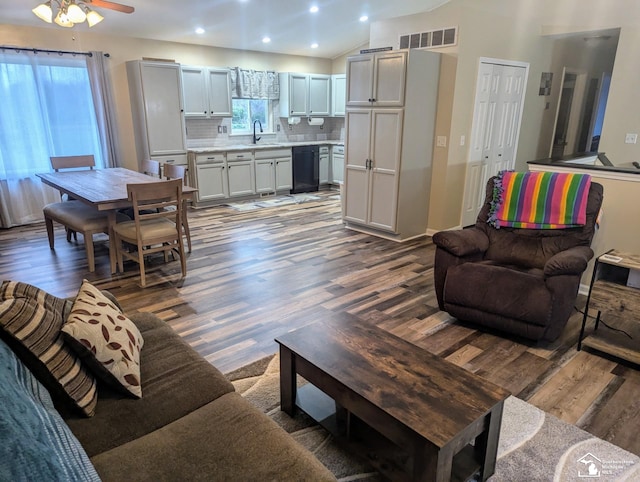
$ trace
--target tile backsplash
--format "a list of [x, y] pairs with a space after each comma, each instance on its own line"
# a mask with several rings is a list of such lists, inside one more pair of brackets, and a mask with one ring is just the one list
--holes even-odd
[[[298, 142], [307, 141], [344, 140], [344, 117], [325, 117], [323, 126], [310, 126], [305, 118], [301, 118], [299, 124], [289, 126], [287, 118], [274, 117], [274, 125], [276, 132], [272, 133], [261, 133], [262, 140], [266, 142]], [[252, 135], [230, 135], [231, 129], [231, 118], [214, 118], [210, 119], [186, 119], [187, 148], [198, 148], [252, 143]], [[227, 133], [218, 133], [218, 126], [226, 127]], [[279, 125], [280, 130], [276, 131]]]

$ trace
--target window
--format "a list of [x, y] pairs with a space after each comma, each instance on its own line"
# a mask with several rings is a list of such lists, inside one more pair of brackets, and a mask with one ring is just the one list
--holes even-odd
[[85, 57], [37, 55], [26, 53], [0, 52], [0, 96], [3, 106], [0, 110], [0, 179], [23, 179], [36, 173], [50, 170], [49, 156], [94, 154], [97, 167], [103, 167], [102, 151], [86, 61]]
[[252, 134], [254, 121], [261, 121], [263, 132], [271, 132], [272, 128], [270, 124], [271, 114], [271, 101], [264, 99], [247, 99], [233, 98], [232, 101], [233, 110], [232, 127], [232, 134]]

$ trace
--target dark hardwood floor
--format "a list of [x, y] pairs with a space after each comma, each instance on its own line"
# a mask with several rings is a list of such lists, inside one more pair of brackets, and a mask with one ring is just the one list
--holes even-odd
[[[125, 264], [125, 274], [110, 275], [105, 236], [96, 242], [96, 271], [89, 274], [83, 244], [66, 243], [62, 228], [56, 228], [56, 251], [49, 250], [44, 224], [0, 230], [0, 278], [29, 282], [59, 296], [74, 296], [84, 278], [116, 295], [127, 312], [154, 312], [167, 322], [223, 373], [276, 352], [275, 336], [327, 317], [348, 322], [355, 317], [376, 325], [508, 389], [511, 393], [566, 421], [640, 456], [637, 415], [640, 408], [640, 374], [637, 367], [575, 349], [582, 317], [576, 310], [559, 341], [535, 344], [474, 329], [438, 310], [433, 287], [434, 247], [429, 238], [399, 244], [343, 228], [336, 192], [323, 192], [319, 201], [241, 212], [225, 206], [189, 211], [193, 250], [188, 259], [188, 276], [180, 281], [179, 262], [164, 264], [161, 257], [152, 260], [147, 288], [140, 289], [137, 265]], [[580, 309], [585, 305], [582, 297], [576, 302]]]

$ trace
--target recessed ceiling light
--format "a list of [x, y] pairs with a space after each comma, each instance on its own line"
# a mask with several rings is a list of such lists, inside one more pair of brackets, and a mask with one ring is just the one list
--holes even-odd
[[317, 13], [319, 10], [318, 6], [315, 5], [309, 8], [311, 9], [309, 11], [312, 13]]
[[318, 43], [312, 43], [311, 46], [312, 49], [314, 49], [318, 48], [319, 44], [318, 46]]
[[266, 36], [262, 38], [262, 42], [264, 43], [268, 43], [272, 41], [271, 40], [270, 37]]
[[366, 22], [368, 20], [368, 16], [364, 15], [359, 18], [360, 23], [361, 22]]
[[205, 30], [203, 28], [199, 27], [195, 29], [195, 33], [198, 34], [204, 34], [205, 32]]

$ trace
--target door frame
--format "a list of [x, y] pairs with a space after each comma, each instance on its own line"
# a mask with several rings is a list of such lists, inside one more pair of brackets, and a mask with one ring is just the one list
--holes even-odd
[[465, 226], [474, 223], [477, 216], [477, 211], [471, 220], [471, 214], [466, 216], [465, 207], [468, 203], [470, 197], [482, 196], [483, 200], [485, 191], [484, 185], [476, 186], [470, 186], [471, 177], [477, 177], [477, 171], [474, 175], [471, 170], [473, 162], [471, 141], [475, 138], [477, 129], [479, 129], [479, 124], [475, 122], [479, 99], [477, 91], [482, 64], [488, 64], [522, 68], [525, 69], [524, 75], [523, 94], [520, 100], [519, 112], [518, 116], [517, 125], [514, 141], [514, 161], [517, 157], [517, 154], [524, 110], [530, 66], [528, 62], [500, 59], [488, 57], [480, 57], [477, 66], [476, 83], [476, 90], [474, 94], [474, 109], [472, 115], [472, 122], [470, 140], [467, 151], [465, 179], [462, 209], [460, 216], [461, 226]]
[[[575, 87], [574, 88], [573, 97], [569, 111], [567, 133], [575, 127], [575, 131], [572, 136], [573, 140], [571, 150], [572, 155], [577, 147], [577, 142], [579, 135], [580, 121], [582, 117], [584, 103], [588, 82], [588, 73], [582, 70], [564, 66], [560, 86], [560, 92], [557, 103], [554, 123], [549, 150], [549, 157], [551, 159], [556, 135], [556, 131], [562, 98], [563, 87], [565, 82], [566, 75], [571, 74], [576, 75]], [[567, 134], [565, 140], [565, 148], [570, 144], [566, 140], [570, 137]], [[562, 155], [568, 155], [565, 151]]]

